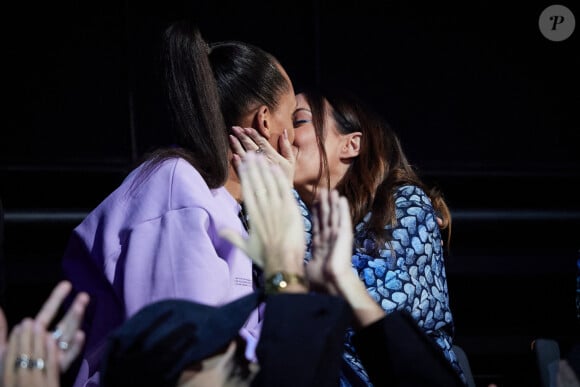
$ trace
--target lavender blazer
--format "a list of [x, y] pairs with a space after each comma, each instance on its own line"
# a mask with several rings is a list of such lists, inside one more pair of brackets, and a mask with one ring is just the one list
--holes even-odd
[[[148, 175], [136, 180], [143, 165], [134, 170], [113, 193], [95, 208], [73, 232], [63, 258], [64, 273], [78, 291], [87, 291], [91, 296], [92, 304], [86, 317], [87, 342], [80, 371], [74, 386], [97, 385], [99, 354], [107, 334], [127, 318], [149, 303], [166, 298], [179, 298], [212, 305], [221, 305], [253, 291], [251, 259], [217, 234], [219, 230], [225, 228], [233, 229], [245, 236], [246, 232], [238, 216], [240, 206], [225, 188], [210, 189], [196, 169], [183, 159], [173, 158], [163, 162]], [[257, 340], [260, 329], [258, 311], [254, 311], [241, 333], [246, 337]]]

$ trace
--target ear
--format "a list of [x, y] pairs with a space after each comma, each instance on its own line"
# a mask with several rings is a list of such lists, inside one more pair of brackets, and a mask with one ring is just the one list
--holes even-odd
[[341, 158], [352, 158], [357, 157], [360, 153], [360, 143], [362, 136], [362, 132], [353, 132], [343, 136], [344, 137], [341, 148], [340, 155]]
[[252, 123], [252, 127], [258, 131], [261, 135], [270, 140], [271, 129], [270, 131], [270, 121], [271, 117], [269, 108], [265, 105], [261, 105], [258, 109], [254, 115]]

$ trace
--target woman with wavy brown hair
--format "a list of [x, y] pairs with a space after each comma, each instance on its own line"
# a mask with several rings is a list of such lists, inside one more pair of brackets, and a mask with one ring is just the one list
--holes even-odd
[[[441, 230], [451, 228], [450, 212], [440, 192], [426, 186], [407, 159], [397, 135], [381, 116], [352, 94], [334, 90], [323, 93], [309, 91], [297, 95], [298, 108], [294, 114], [295, 139], [293, 143], [295, 159], [294, 187], [309, 207], [313, 207], [320, 189], [335, 190], [348, 200], [355, 232], [355, 240], [352, 264], [370, 294], [387, 313], [397, 310], [408, 311], [426, 334], [433, 339], [460, 376], [465, 379], [451, 346], [454, 328], [449, 302]], [[344, 366], [341, 381], [342, 386], [372, 385], [351, 343], [353, 331], [349, 330], [345, 342]], [[238, 137], [246, 150], [259, 145], [268, 153], [275, 154], [254, 131], [246, 129], [245, 136]], [[315, 259], [319, 253], [314, 249], [310, 252]], [[238, 146], [237, 153], [244, 154]]]
[[[348, 200], [355, 229], [355, 242], [352, 263], [371, 295], [387, 313], [396, 310], [407, 310], [423, 329], [438, 345], [461, 376], [462, 372], [452, 348], [453, 320], [450, 309], [442, 244], [441, 230], [451, 227], [450, 212], [441, 194], [436, 189], [430, 189], [419, 177], [405, 155], [398, 137], [384, 119], [352, 94], [336, 91], [329, 91], [324, 94], [308, 92], [297, 95], [298, 108], [295, 114], [295, 138], [294, 143], [296, 158], [294, 184], [304, 201], [310, 205], [316, 201], [319, 188], [335, 189]], [[350, 341], [351, 330], [346, 337], [342, 383], [346, 385], [371, 385]]]

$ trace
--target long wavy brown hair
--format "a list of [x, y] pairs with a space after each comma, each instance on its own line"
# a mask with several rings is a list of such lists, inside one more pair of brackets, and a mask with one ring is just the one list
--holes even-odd
[[310, 106], [313, 124], [321, 157], [317, 187], [325, 180], [326, 187], [330, 189], [330, 180], [328, 172], [328, 159], [323, 145], [325, 137], [325, 116], [328, 108], [336, 124], [337, 130], [342, 134], [361, 132], [360, 153], [352, 162], [347, 172], [337, 185], [336, 190], [348, 200], [354, 225], [360, 223], [368, 212], [372, 212], [367, 224], [368, 230], [376, 237], [376, 248], [393, 239], [385, 229], [386, 225], [395, 226], [397, 222], [395, 207], [395, 192], [399, 186], [412, 185], [419, 187], [429, 196], [437, 216], [442, 222], [439, 228], [447, 230], [447, 248], [449, 248], [451, 232], [451, 214], [440, 190], [436, 187], [429, 187], [420, 178], [404, 153], [399, 138], [381, 115], [374, 111], [358, 97], [348, 92], [331, 89], [323, 91], [308, 90], [303, 93]]

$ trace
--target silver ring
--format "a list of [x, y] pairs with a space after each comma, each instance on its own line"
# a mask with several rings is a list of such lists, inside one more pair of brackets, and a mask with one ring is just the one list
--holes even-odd
[[56, 328], [52, 333], [52, 337], [56, 340], [58, 340], [63, 336], [63, 332], [60, 328]]
[[15, 369], [26, 369], [30, 367], [31, 366], [31, 362], [30, 357], [26, 354], [21, 354], [16, 357], [15, 362]]
[[29, 367], [32, 369], [43, 370], [45, 369], [45, 360], [41, 358], [36, 358], [38, 359], [33, 359], [30, 363]]
[[258, 149], [254, 152], [257, 153], [263, 153], [264, 151], [262, 147], [258, 147]]
[[61, 350], [66, 351], [69, 347], [69, 343], [67, 341], [63, 340], [58, 340], [57, 343], [58, 346]]

